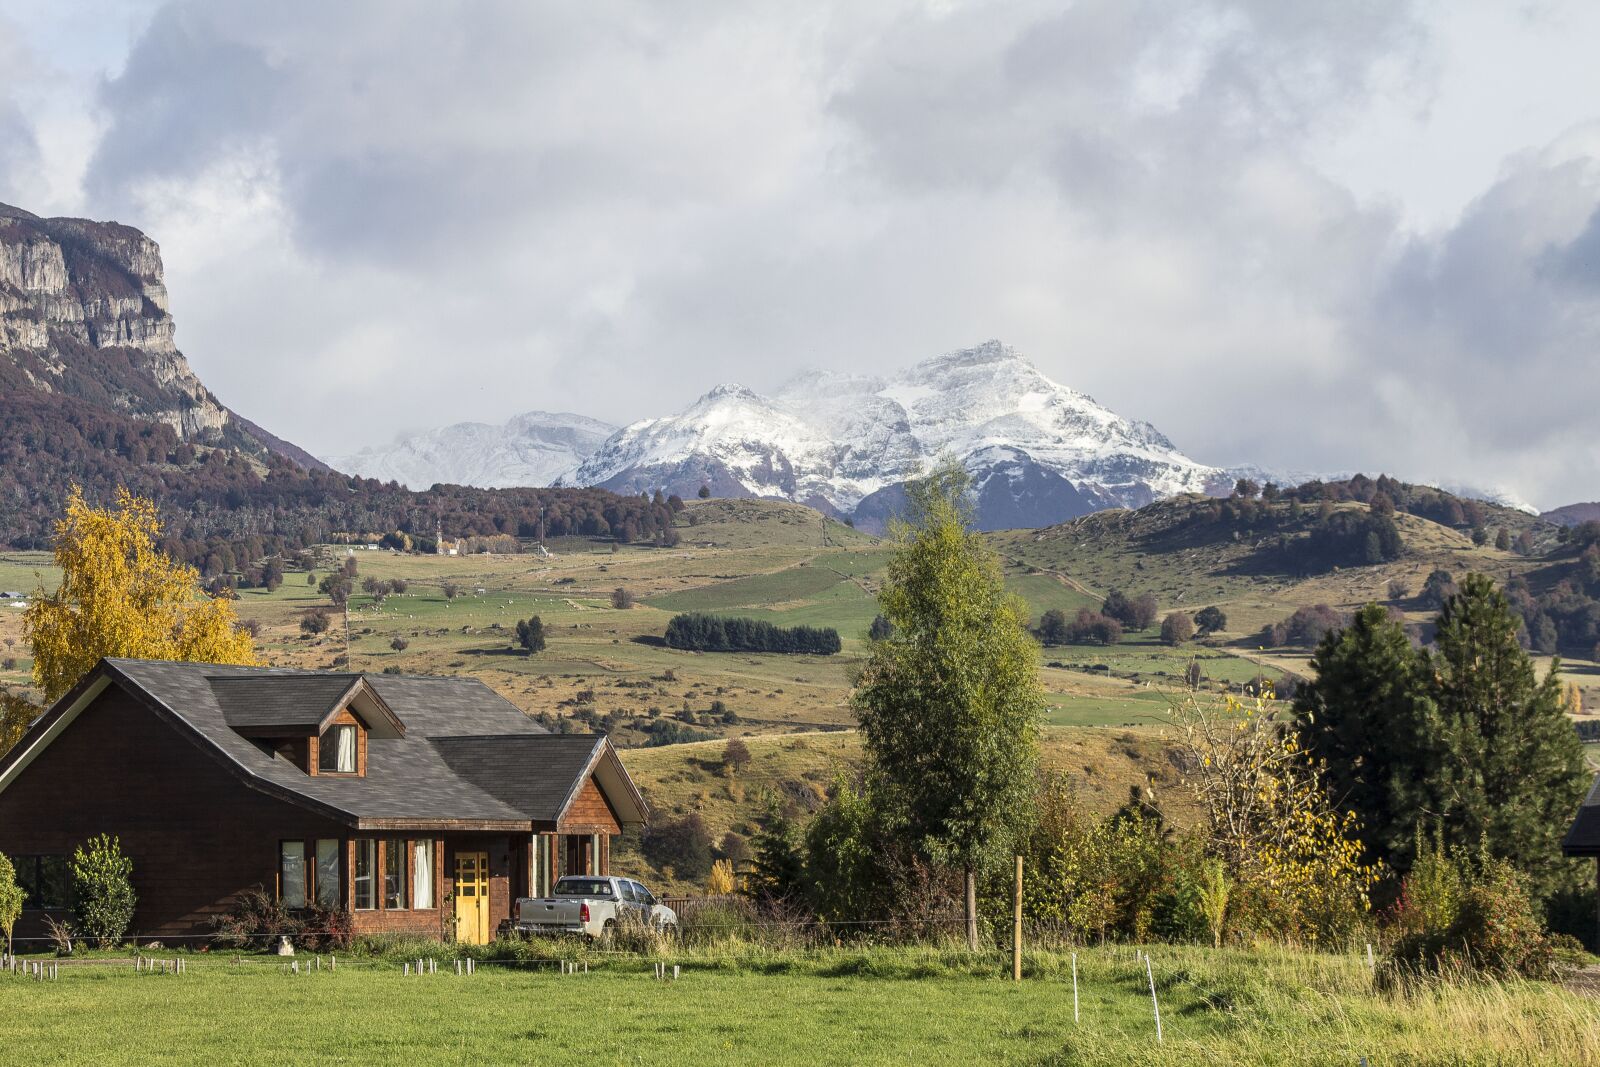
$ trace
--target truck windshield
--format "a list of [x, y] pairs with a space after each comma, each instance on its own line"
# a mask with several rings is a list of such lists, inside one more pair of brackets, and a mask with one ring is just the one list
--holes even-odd
[[609, 897], [613, 896], [610, 882], [605, 879], [565, 877], [557, 881], [554, 891], [556, 896], [595, 897]]

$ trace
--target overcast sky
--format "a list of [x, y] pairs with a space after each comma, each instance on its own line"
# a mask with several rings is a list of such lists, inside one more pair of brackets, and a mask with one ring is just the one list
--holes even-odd
[[1202, 462], [1376, 472], [1504, 487], [1543, 507], [1600, 496], [1600, 62], [1600, 3], [1111, 0], [992, 4], [946, 2], [531, 3], [0, 0], [0, 199], [39, 213], [111, 218], [143, 228], [162, 245], [180, 346], [220, 399], [279, 434], [324, 455], [455, 420], [497, 421], [527, 409], [572, 410], [619, 422], [678, 408], [721, 380], [769, 389], [802, 367], [890, 372], [929, 355], [997, 337], [1022, 349], [1047, 373], [1127, 415], [1150, 420]]

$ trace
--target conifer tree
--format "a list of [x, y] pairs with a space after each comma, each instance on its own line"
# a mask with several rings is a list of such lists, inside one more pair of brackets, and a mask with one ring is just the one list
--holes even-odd
[[1547, 895], [1571, 878], [1572, 866], [1561, 855], [1560, 842], [1588, 781], [1579, 739], [1564, 711], [1559, 662], [1539, 682], [1532, 661], [1517, 641], [1517, 620], [1505, 598], [1488, 577], [1474, 574], [1464, 578], [1456, 595], [1447, 600], [1437, 622], [1436, 650], [1429, 660], [1428, 695], [1437, 707], [1444, 753], [1437, 769], [1436, 785], [1446, 842], [1472, 846], [1484, 839], [1492, 852], [1526, 871], [1537, 893]]
[[1037, 674], [1037, 647], [1027, 631], [1027, 606], [1004, 589], [998, 557], [969, 526], [968, 477], [958, 464], [948, 463], [907, 487], [907, 519], [891, 528], [897, 547], [879, 596], [880, 611], [893, 628], [888, 638], [872, 643], [852, 696], [864, 737], [869, 769], [897, 815], [906, 843], [934, 862], [962, 869], [966, 879], [965, 908], [968, 946], [976, 948], [976, 874], [1008, 853], [1032, 796], [1044, 699]]
[[1402, 626], [1379, 604], [1367, 604], [1348, 627], [1327, 633], [1311, 659], [1316, 678], [1298, 688], [1294, 708], [1302, 744], [1313, 756], [1326, 762], [1324, 782], [1341, 807], [1354, 813], [1360, 820], [1366, 863], [1381, 861], [1402, 874], [1410, 868], [1419, 822], [1425, 819], [1432, 801], [1428, 784], [1437, 767], [1436, 715], [1426, 694], [1425, 659], [1412, 648]]

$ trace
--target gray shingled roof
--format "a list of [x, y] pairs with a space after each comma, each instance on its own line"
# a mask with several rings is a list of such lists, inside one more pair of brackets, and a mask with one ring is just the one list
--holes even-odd
[[519, 737], [493, 736], [435, 738], [434, 746], [449, 767], [462, 778], [533, 819], [553, 821], [559, 817], [572, 790], [596, 756], [600, 740], [597, 735], [548, 735]]
[[343, 678], [346, 690], [356, 676], [271, 668], [245, 668], [112, 658], [104, 666], [199, 733], [240, 770], [275, 792], [361, 823], [452, 820], [524, 824], [555, 819], [561, 802], [570, 794], [590, 759], [578, 757], [580, 748], [592, 755], [604, 739], [601, 735], [552, 735], [476, 678], [363, 675], [406, 728], [403, 738], [369, 738], [367, 772], [364, 778], [311, 776], [235, 731], [217, 695], [241, 678], [287, 685], [298, 693], [326, 693], [307, 679]]
[[245, 732], [261, 729], [315, 729], [361, 678], [360, 674], [329, 673], [294, 675], [210, 676], [208, 682], [225, 720], [232, 729]]
[[1578, 810], [1562, 844], [1563, 853], [1569, 856], [1583, 856], [1600, 855], [1600, 775], [1597, 775], [1589, 792]]

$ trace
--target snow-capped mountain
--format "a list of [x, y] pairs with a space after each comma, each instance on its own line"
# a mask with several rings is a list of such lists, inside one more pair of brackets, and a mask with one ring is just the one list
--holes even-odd
[[616, 433], [561, 481], [633, 493], [659, 488], [688, 497], [706, 484], [715, 495], [781, 496], [878, 526], [895, 510], [904, 480], [948, 455], [961, 460], [974, 475], [981, 528], [1042, 526], [1106, 507], [1139, 505], [1184, 492], [1224, 492], [1231, 484], [1224, 471], [1192, 461], [1151, 425], [1121, 417], [1082, 394], [1049, 380], [1015, 350], [993, 341], [930, 359], [888, 379], [815, 372], [802, 375], [767, 397], [737, 385], [719, 386], [676, 415], [639, 421]]
[[393, 480], [418, 491], [440, 483], [496, 488], [549, 485], [595, 451], [618, 427], [577, 414], [535, 411], [519, 415], [498, 426], [468, 421], [407, 437], [388, 445], [369, 447], [346, 457], [322, 457], [330, 466], [345, 473], [387, 481]]

